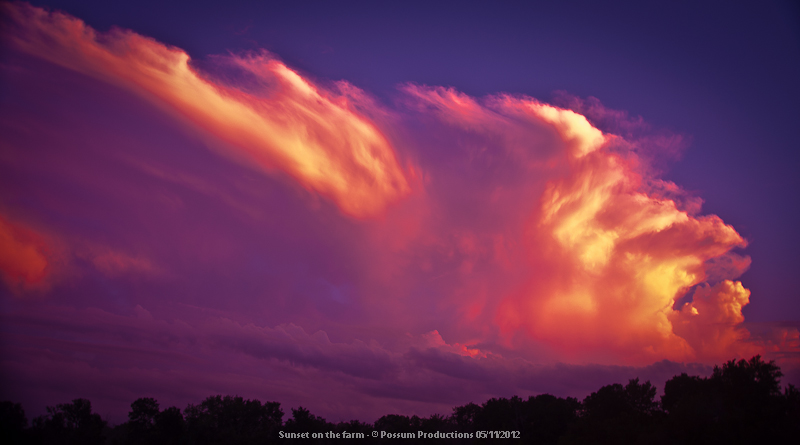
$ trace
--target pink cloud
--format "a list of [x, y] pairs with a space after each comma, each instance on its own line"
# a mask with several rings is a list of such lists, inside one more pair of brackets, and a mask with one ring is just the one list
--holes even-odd
[[749, 303], [750, 290], [744, 288], [741, 283], [726, 280], [711, 287], [705, 286], [695, 290], [692, 301], [670, 314], [674, 332], [686, 340], [699, 355], [720, 360], [733, 355], [743, 356], [761, 353], [763, 349], [753, 345], [742, 344], [749, 336], [749, 332], [741, 324], [744, 320], [741, 307]]
[[[715, 216], [697, 216], [677, 199], [683, 192], [673, 184], [661, 182], [639, 154], [663, 148], [643, 140], [628, 142], [622, 136], [602, 133], [580, 114], [523, 97], [499, 96], [478, 100], [452, 90], [411, 86], [405, 89], [423, 112], [433, 112], [444, 124], [485, 135], [529, 133], [528, 145], [534, 147], [547, 137], [543, 126], [555, 130], [562, 159], [553, 156], [522, 189], [519, 184], [509, 193], [514, 197], [501, 212], [521, 210], [526, 223], [521, 232], [467, 232], [470, 249], [464, 250], [463, 236], [452, 247], [466, 258], [474, 254], [503, 267], [481, 271], [488, 282], [497, 280], [490, 275], [516, 270], [526, 277], [513, 287], [486, 297], [468, 297], [462, 302], [466, 319], [477, 319], [477, 312], [496, 311], [493, 320], [507, 345], [517, 347], [533, 343], [549, 345], [562, 358], [645, 364], [663, 358], [678, 360], [717, 360], [727, 354], [747, 355], [754, 351], [734, 334], [728, 334], [730, 341], [702, 347], [685, 329], [672, 327], [677, 312], [672, 306], [689, 288], [710, 279], [717, 281], [734, 278], [749, 266], [749, 259], [735, 254], [730, 250], [747, 245], [742, 236]], [[734, 307], [717, 298], [704, 303], [731, 314], [730, 332], [740, 331], [741, 306], [748, 303], [746, 298]], [[475, 257], [462, 264], [466, 281], [476, 282], [474, 265], [480, 261]], [[523, 246], [524, 254], [510, 257], [505, 246]], [[719, 321], [699, 318], [691, 323], [709, 328]], [[508, 138], [499, 140], [500, 149], [512, 154]], [[520, 214], [502, 219], [499, 224], [521, 220]], [[478, 201], [494, 213], [492, 201]], [[500, 299], [499, 306], [487, 302]], [[537, 184], [541, 191], [531, 195]], [[530, 128], [539, 128], [537, 136]]]
[[158, 272], [158, 269], [153, 265], [151, 261], [142, 256], [134, 256], [106, 247], [93, 246], [91, 247], [80, 247], [76, 248], [76, 256], [89, 260], [94, 267], [105, 275], [113, 277], [121, 274], [128, 273], [151, 275]]
[[40, 234], [17, 223], [11, 222], [0, 215], [0, 273], [8, 286], [18, 292], [44, 288], [52, 267], [52, 261], [49, 248]]
[[[76, 18], [19, 4], [3, 4], [12, 22], [6, 44], [14, 50], [49, 62], [10, 58], [24, 68], [12, 75], [32, 111], [27, 121], [10, 106], [1, 116], [10, 160], [1, 176], [3, 206], [26, 206], [37, 226], [57, 235], [45, 239], [17, 222], [0, 219], [0, 268], [11, 289], [51, 282], [50, 238], [58, 240], [69, 276], [35, 302], [8, 299], [3, 315], [5, 393], [41, 406], [84, 396], [123, 415], [134, 398], [155, 393], [163, 405], [192, 403], [217, 392], [304, 405], [332, 420], [370, 417], [391, 412], [425, 415], [448, 412], [453, 405], [495, 397], [545, 392], [582, 397], [602, 385], [637, 377], [662, 382], [678, 372], [707, 373], [711, 363], [761, 352], [787, 361], [796, 358], [799, 346], [796, 326], [748, 326], [741, 310], [754, 296], [737, 280], [751, 264], [739, 251], [747, 241], [716, 215], [701, 215], [701, 200], [659, 177], [658, 159], [677, 157], [686, 138], [654, 131], [643, 121], [603, 107], [598, 101], [570, 99], [561, 107], [507, 94], [475, 98], [451, 88], [404, 85], [391, 111], [348, 83], [325, 90], [267, 54], [213, 57], [210, 62], [226, 75], [197, 69], [184, 52], [126, 30], [98, 33]], [[64, 73], [72, 95], [50, 97]], [[221, 162], [216, 153], [197, 149], [208, 144], [238, 163]], [[36, 110], [57, 118], [37, 120]], [[317, 194], [336, 205], [319, 205]], [[72, 113], [76, 97], [83, 107]]]
[[409, 183], [392, 147], [376, 126], [351, 106], [352, 95], [324, 91], [279, 62], [265, 55], [231, 56], [230, 63], [257, 79], [258, 93], [244, 91], [212, 79], [191, 66], [189, 56], [184, 52], [126, 30], [114, 29], [104, 34], [98, 33], [78, 19], [56, 12], [51, 13], [25, 4], [4, 3], [3, 8], [11, 22], [5, 39], [16, 48], [62, 66], [106, 81], [137, 93], [187, 120], [217, 138], [223, 152], [257, 169], [269, 172], [276, 169], [285, 172], [305, 187], [333, 200], [345, 214], [357, 217], [375, 216], [383, 212], [384, 207], [410, 193]]

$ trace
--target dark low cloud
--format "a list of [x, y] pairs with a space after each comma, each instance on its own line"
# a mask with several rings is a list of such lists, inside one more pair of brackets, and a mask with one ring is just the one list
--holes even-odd
[[[1, 397], [19, 400], [32, 412], [73, 397], [89, 397], [115, 421], [122, 421], [129, 403], [140, 396], [155, 395], [165, 404], [184, 406], [214, 393], [237, 394], [283, 402], [286, 408], [301, 404], [330, 419], [345, 419], [347, 413], [365, 420], [390, 412], [409, 414], [448, 413], [453, 406], [486, 400], [491, 397], [548, 393], [581, 398], [605, 384], [618, 383], [637, 377], [662, 387], [665, 380], [684, 371], [697, 376], [710, 374], [709, 366], [662, 361], [643, 367], [597, 365], [539, 364], [519, 358], [506, 358], [497, 354], [473, 356], [453, 352], [465, 349], [442, 342], [437, 332], [420, 336], [399, 349], [381, 346], [376, 341], [333, 342], [322, 331], [310, 334], [297, 325], [286, 325], [273, 328], [243, 325], [226, 318], [209, 318], [192, 322], [158, 320], [140, 306], [134, 315], [122, 316], [90, 308], [80, 310], [48, 307], [39, 310], [23, 309], [3, 316], [3, 384]], [[363, 409], [343, 409], [337, 401], [353, 397], [364, 402]]]

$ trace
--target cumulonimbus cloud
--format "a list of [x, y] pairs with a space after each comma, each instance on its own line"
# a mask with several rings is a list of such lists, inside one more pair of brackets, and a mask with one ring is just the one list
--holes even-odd
[[[500, 135], [521, 134], [532, 125], [550, 127], [558, 136], [557, 151], [534, 155], [532, 165], [546, 166], [530, 172], [541, 184], [541, 195], [519, 197], [517, 202], [528, 202], [524, 232], [505, 239], [506, 244], [521, 246], [525, 253], [512, 258], [507, 268], [527, 270], [526, 279], [513, 288], [492, 297], [497, 301], [493, 321], [509, 346], [532, 341], [550, 345], [562, 357], [644, 363], [663, 358], [678, 360], [718, 360], [754, 352], [753, 345], [743, 342], [748, 336], [740, 309], [749, 302], [749, 291], [733, 280], [749, 267], [749, 258], [739, 256], [730, 250], [747, 245], [745, 239], [716, 216], [697, 216], [698, 204], [690, 199], [677, 199], [685, 194], [675, 185], [658, 179], [637, 150], [647, 150], [641, 143], [599, 130], [582, 115], [528, 98], [503, 95], [477, 100], [450, 89], [410, 86], [405, 89], [419, 109], [432, 111], [442, 122], [474, 133]], [[708, 282], [695, 289], [694, 301], [682, 307], [673, 306], [695, 286]], [[495, 260], [509, 262], [507, 255], [500, 259], [495, 248]], [[506, 153], [514, 153], [505, 139]], [[536, 140], [530, 139], [529, 146], [536, 147]], [[485, 248], [487, 259], [493, 250]]]
[[[749, 259], [733, 252], [747, 242], [719, 217], [699, 215], [699, 203], [647, 167], [647, 149], [663, 150], [677, 139], [641, 140], [598, 124], [592, 115], [611, 120], [623, 118], [593, 102], [590, 112], [554, 106], [527, 97], [500, 95], [478, 99], [448, 88], [407, 85], [402, 88], [411, 128], [430, 126], [401, 144], [394, 143], [358, 107], [374, 107], [346, 84], [339, 93], [323, 90], [267, 54], [218, 58], [241, 78], [222, 80], [192, 67], [187, 53], [123, 29], [98, 34], [78, 19], [21, 4], [2, 4], [8, 21], [5, 38], [13, 48], [132, 91], [185, 119], [222, 142], [225, 152], [258, 169], [285, 172], [301, 185], [332, 200], [348, 216], [360, 218], [382, 215], [356, 234], [321, 230], [331, 240], [330, 257], [318, 261], [332, 263], [353, 257], [353, 302], [392, 308], [386, 321], [400, 332], [427, 316], [425, 333], [435, 328], [454, 337], [447, 340], [459, 348], [458, 360], [485, 359], [494, 341], [507, 348], [549, 347], [552, 356], [564, 361], [644, 364], [663, 359], [714, 361], [760, 351], [742, 324], [742, 309], [751, 295], [736, 279], [749, 265]], [[0, 220], [0, 235], [11, 253], [3, 263], [6, 280], [38, 281], [47, 265], [40, 251], [22, 242], [11, 225]], [[126, 272], [154, 273], [159, 259], [97, 250], [85, 256], [100, 271], [111, 278]], [[235, 346], [266, 357], [283, 354], [294, 361], [317, 360], [332, 369], [353, 371], [330, 357], [315, 356], [314, 342], [297, 354], [238, 339]], [[416, 155], [423, 165], [425, 193], [412, 194], [413, 170], [400, 167], [399, 155]], [[404, 215], [385, 211], [402, 198], [410, 203]], [[167, 168], [160, 177], [180, 178]], [[424, 363], [426, 355], [413, 353], [414, 361]], [[380, 364], [383, 356], [362, 354]], [[357, 347], [341, 352], [362, 356]], [[248, 232], [241, 238], [272, 235]], [[373, 373], [379, 377], [390, 360]], [[406, 129], [393, 128], [391, 134], [403, 134]], [[152, 224], [167, 232], [166, 224]], [[30, 260], [18, 260], [26, 251]]]
[[98, 33], [80, 20], [58, 12], [50, 12], [21, 3], [3, 3], [2, 8], [9, 23], [3, 37], [16, 48], [62, 66], [115, 84], [141, 95], [182, 116], [223, 142], [227, 153], [258, 169], [283, 171], [305, 187], [333, 200], [345, 214], [356, 217], [370, 217], [382, 213], [386, 206], [410, 193], [409, 182], [390, 143], [369, 119], [355, 111], [353, 94], [328, 92], [314, 85], [280, 62], [262, 54], [229, 58], [233, 65], [256, 79], [258, 93], [225, 85], [191, 66], [189, 54], [130, 31], [113, 29], [107, 33]]

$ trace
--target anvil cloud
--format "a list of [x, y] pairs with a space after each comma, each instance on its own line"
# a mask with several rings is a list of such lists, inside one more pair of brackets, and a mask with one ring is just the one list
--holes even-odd
[[4, 77], [14, 88], [0, 110], [3, 137], [0, 170], [0, 266], [3, 282], [3, 394], [38, 408], [74, 397], [89, 397], [118, 416], [135, 397], [154, 395], [165, 404], [194, 402], [212, 392], [233, 393], [303, 405], [332, 418], [364, 418], [390, 412], [446, 412], [454, 404], [529, 391], [581, 396], [609, 380], [638, 376], [663, 381], [678, 372], [708, 372], [710, 363], [759, 353], [785, 359], [799, 348], [797, 328], [786, 325], [752, 335], [742, 322], [752, 293], [738, 279], [752, 263], [742, 252], [748, 241], [718, 216], [701, 214], [700, 199], [661, 177], [657, 159], [672, 159], [686, 144], [679, 135], [660, 134], [597, 101], [565, 96], [559, 106], [513, 93], [474, 97], [452, 88], [405, 83], [387, 105], [349, 84], [315, 81], [266, 52], [235, 53], [193, 62], [187, 52], [128, 30], [96, 31], [77, 18], [19, 3], [4, 3]]

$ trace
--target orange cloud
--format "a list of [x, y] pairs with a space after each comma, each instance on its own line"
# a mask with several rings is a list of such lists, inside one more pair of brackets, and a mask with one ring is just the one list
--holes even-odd
[[0, 271], [4, 280], [13, 291], [26, 290], [32, 290], [44, 286], [50, 267], [50, 261], [48, 255], [48, 249], [41, 235], [32, 230], [7, 220], [0, 215]]
[[[689, 288], [706, 280], [715, 259], [746, 243], [736, 231], [715, 216], [694, 217], [679, 208], [675, 201], [650, 193], [645, 184], [651, 182], [636, 172], [636, 156], [630, 152], [623, 157], [604, 147], [614, 141], [614, 136], [604, 137], [583, 118], [565, 111], [557, 112], [534, 103], [531, 107], [536, 115], [555, 125], [568, 147], [574, 147], [568, 176], [549, 181], [531, 225], [529, 244], [534, 262], [552, 261], [558, 269], [558, 280], [536, 278], [519, 297], [507, 299], [498, 319], [504, 330], [524, 327], [536, 338], [549, 342], [564, 350], [585, 353], [590, 350], [607, 349], [628, 360], [643, 362], [664, 357], [674, 359], [719, 358], [723, 351], [729, 353], [742, 332], [735, 327], [742, 321], [741, 306], [747, 303], [748, 292], [742, 288], [725, 298], [707, 298], [703, 292], [696, 293], [696, 306], [703, 306], [707, 313], [723, 312], [729, 314], [723, 326], [713, 316], [697, 318], [689, 323], [709, 336], [715, 328], [713, 344], [699, 344], [697, 336], [684, 329], [676, 329], [674, 303]], [[512, 319], [507, 316], [509, 310], [520, 311]]]
[[523, 111], [529, 111], [545, 122], [553, 126], [567, 145], [571, 155], [576, 158], [583, 157], [596, 150], [605, 142], [605, 137], [601, 131], [591, 125], [585, 117], [570, 110], [561, 109], [532, 100], [522, 101], [517, 101], [509, 97], [504, 97], [501, 104], [507, 108], [523, 106]]
[[161, 272], [149, 259], [142, 256], [134, 256], [98, 244], [85, 241], [71, 241], [49, 235], [47, 239], [41, 234], [29, 228], [0, 216], [0, 274], [10, 289], [16, 293], [35, 291], [47, 291], [54, 282], [59, 281], [65, 277], [79, 273], [75, 266], [74, 259], [78, 258], [89, 262], [97, 270], [107, 276], [114, 277], [129, 273], [152, 275]]
[[[662, 142], [627, 140], [621, 135], [603, 133], [579, 113], [545, 104], [530, 98], [502, 95], [479, 100], [450, 89], [410, 86], [405, 89], [422, 110], [431, 110], [445, 123], [472, 132], [499, 137], [508, 154], [529, 159], [529, 182], [516, 184], [517, 192], [538, 193], [519, 197], [505, 205], [518, 209], [531, 209], [523, 234], [514, 234], [506, 225], [504, 234], [487, 234], [481, 238], [505, 240], [498, 248], [488, 249], [502, 272], [524, 269], [526, 278], [511, 291], [494, 296], [500, 302], [493, 306], [490, 299], [465, 296], [461, 302], [466, 323], [481, 322], [474, 308], [494, 311], [494, 322], [508, 345], [547, 344], [563, 359], [613, 362], [646, 363], [661, 359], [710, 361], [755, 353], [743, 323], [742, 307], [748, 303], [749, 291], [730, 280], [742, 274], [751, 261], [730, 251], [747, 243], [734, 229], [715, 216], [697, 216], [699, 201], [686, 198], [677, 185], [658, 179], [643, 155], [648, 146], [663, 150]], [[690, 305], [674, 310], [675, 302], [700, 283]], [[526, 255], [509, 257], [504, 246], [524, 245]], [[542, 131], [530, 132], [530, 128], [548, 128], [557, 138], [551, 142]], [[538, 181], [540, 188], [529, 185]]]
[[762, 351], [755, 345], [750, 345], [751, 352], [741, 351], [744, 347], [741, 341], [749, 338], [749, 332], [739, 325], [744, 321], [741, 308], [749, 302], [750, 291], [742, 286], [740, 282], [726, 280], [710, 287], [706, 286], [700, 287], [695, 291], [692, 302], [687, 303], [679, 310], [669, 314], [675, 334], [685, 339], [699, 355], [707, 357], [716, 357], [719, 361], [734, 355], [758, 354]]
[[[447, 162], [427, 158], [426, 189], [374, 230], [383, 251], [369, 258], [367, 275], [378, 284], [368, 292], [385, 308], [420, 312], [417, 305], [410, 304], [415, 286], [454, 303], [462, 319], [460, 348], [478, 337], [490, 344], [497, 333], [510, 346], [546, 345], [566, 360], [645, 363], [663, 359], [719, 361], [733, 354], [750, 355], [753, 347], [743, 323], [742, 307], [749, 302], [749, 291], [735, 280], [749, 265], [749, 259], [731, 251], [747, 242], [717, 216], [699, 216], [700, 201], [687, 197], [676, 185], [660, 179], [649, 165], [648, 147], [673, 153], [681, 138], [663, 137], [635, 140], [640, 123], [598, 128], [596, 115], [609, 120], [623, 118], [593, 102], [585, 113], [545, 104], [530, 98], [505, 95], [476, 99], [452, 89], [407, 85], [404, 90], [419, 113], [410, 119], [431, 114], [456, 130], [435, 143], [467, 146], [464, 152], [437, 150]], [[122, 29], [99, 34], [78, 19], [21, 4], [1, 5], [10, 22], [4, 37], [14, 48], [132, 91], [178, 115], [222, 141], [223, 152], [259, 170], [284, 172], [306, 188], [330, 199], [347, 215], [360, 218], [382, 215], [388, 207], [411, 193], [412, 169], [404, 172], [389, 141], [369, 117], [380, 111], [356, 88], [342, 83], [337, 93], [324, 90], [267, 55], [232, 56], [216, 59], [235, 71], [236, 86], [197, 70], [184, 51]], [[33, 244], [23, 240], [8, 223], [3, 227], [3, 272], [6, 280], [33, 283], [44, 278], [48, 258]], [[112, 276], [124, 271], [153, 271], [149, 261], [112, 252], [93, 252], [89, 257], [97, 269]], [[693, 301], [678, 308], [674, 306], [694, 287]], [[390, 299], [374, 289], [391, 289], [399, 298]], [[399, 315], [395, 323], [409, 322]]]
[[107, 33], [98, 33], [80, 20], [58, 12], [50, 12], [24, 4], [4, 3], [2, 7], [12, 26], [7, 27], [5, 39], [18, 49], [57, 64], [126, 88], [182, 116], [223, 142], [225, 152], [253, 167], [267, 171], [282, 170], [304, 186], [334, 201], [345, 214], [356, 217], [368, 217], [381, 214], [386, 206], [410, 193], [410, 186], [391, 145], [373, 123], [355, 111], [353, 88], [346, 85], [340, 95], [320, 89], [278, 61], [265, 56], [231, 57], [232, 64], [254, 78], [259, 92], [248, 91], [216, 81], [192, 67], [187, 53], [126, 30], [114, 29]]

